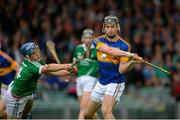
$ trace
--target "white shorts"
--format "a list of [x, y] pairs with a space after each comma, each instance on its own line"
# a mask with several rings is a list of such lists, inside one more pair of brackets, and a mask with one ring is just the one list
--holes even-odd
[[115, 99], [116, 97], [116, 102], [119, 102], [120, 100], [120, 96], [121, 96], [123, 91], [125, 87], [125, 83], [124, 82], [122, 83], [116, 84], [118, 83], [111, 83], [106, 85], [102, 85], [102, 84], [98, 82], [94, 88], [91, 94], [90, 98], [94, 101], [98, 102], [102, 102], [104, 98], [105, 95], [109, 95], [114, 97]]
[[1, 98], [3, 98], [4, 99], [7, 92], [10, 87], [12, 86], [13, 82], [12, 80], [11, 83], [9, 85], [1, 84]]
[[84, 91], [89, 92], [91, 92], [93, 89], [98, 80], [97, 79], [97, 78], [90, 76], [85, 75], [85, 76], [78, 77], [76, 81], [77, 95], [78, 96], [82, 96], [82, 95]]
[[5, 97], [6, 111], [8, 116], [14, 118], [21, 118], [23, 113], [24, 108], [28, 100], [33, 100], [34, 96], [32, 93], [32, 95], [20, 98], [16, 98], [12, 96], [11, 90], [12, 86], [11, 85], [8, 89], [7, 93], [6, 93]]

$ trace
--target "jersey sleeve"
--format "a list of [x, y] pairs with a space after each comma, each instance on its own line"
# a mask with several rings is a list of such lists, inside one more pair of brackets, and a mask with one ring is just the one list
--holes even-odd
[[102, 46], [106, 45], [106, 44], [102, 42], [99, 38], [95, 38], [97, 39], [93, 40], [93, 44], [94, 46], [97, 50]]
[[77, 46], [74, 51], [73, 56], [73, 63], [77, 61], [77, 60], [81, 58], [81, 56], [82, 56], [80, 52], [81, 50], [80, 51], [80, 46]]
[[77, 55], [78, 51], [77, 53], [78, 49], [77, 51], [78, 47], [76, 47], [74, 53], [73, 54], [73, 58], [77, 59]]
[[30, 62], [32, 63], [28, 66], [30, 70], [30, 71], [36, 74], [41, 74], [41, 70], [44, 65], [45, 64], [42, 64], [38, 62], [32, 61], [34, 62]]

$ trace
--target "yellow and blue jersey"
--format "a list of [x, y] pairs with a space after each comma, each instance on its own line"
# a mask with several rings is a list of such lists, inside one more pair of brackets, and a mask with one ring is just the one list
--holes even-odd
[[93, 41], [93, 44], [97, 50], [97, 54], [97, 58], [99, 65], [99, 73], [100, 75], [99, 82], [104, 85], [111, 83], [121, 83], [125, 81], [125, 79], [123, 75], [119, 73], [118, 68], [119, 70], [119, 63], [123, 61], [128, 61], [128, 57], [119, 57], [108, 55], [99, 51], [98, 50], [99, 47], [101, 46], [108, 45], [106, 46], [117, 48], [124, 51], [130, 51], [130, 47], [128, 43], [126, 42], [120, 37], [115, 41], [114, 42], [108, 41], [107, 37], [104, 35], [99, 37]]
[[15, 68], [16, 68], [18, 64], [10, 57], [5, 53], [4, 52], [0, 50], [0, 83], [5, 83], [3, 84], [9, 85], [11, 81], [15, 78], [16, 72]]

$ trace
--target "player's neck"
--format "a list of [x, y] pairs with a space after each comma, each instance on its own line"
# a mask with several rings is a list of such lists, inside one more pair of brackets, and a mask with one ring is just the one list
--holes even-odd
[[119, 38], [117, 34], [115, 37], [111, 38], [110, 39], [107, 35], [107, 39], [111, 42], [116, 42], [118, 39]]

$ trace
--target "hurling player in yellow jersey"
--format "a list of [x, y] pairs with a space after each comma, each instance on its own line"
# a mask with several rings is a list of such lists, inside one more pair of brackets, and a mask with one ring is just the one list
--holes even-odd
[[100, 106], [101, 104], [102, 108], [101, 110], [104, 118], [105, 119], [114, 119], [114, 116], [112, 112], [113, 108], [114, 107], [116, 103], [120, 101], [120, 97], [124, 89], [125, 85], [125, 79], [123, 74], [129, 70], [135, 63], [139, 63], [143, 62], [143, 59], [136, 54], [130, 53], [129, 54], [130, 48], [129, 44], [122, 39], [118, 34], [120, 30], [120, 26], [117, 17], [113, 15], [109, 15], [104, 18], [102, 31], [105, 34], [101, 36], [94, 40], [93, 43], [97, 51], [97, 58], [99, 66], [99, 71], [100, 77], [98, 82], [92, 92], [89, 100], [88, 104], [84, 113], [84, 118], [92, 118], [94, 114]]
[[7, 54], [1, 50], [0, 51], [0, 96], [1, 94], [0, 99], [0, 119], [2, 119], [3, 117], [3, 119], [7, 118], [7, 116], [5, 110], [5, 105], [4, 96], [7, 90], [8, 85], [9, 85], [14, 78], [16, 74], [17, 70], [18, 72], [19, 65]]
[[[36, 92], [37, 85], [37, 81], [41, 74], [49, 74], [59, 76], [63, 76], [68, 75], [70, 74], [69, 70], [72, 70], [72, 64], [55, 64], [53, 63], [49, 64], [45, 64], [42, 59], [40, 54], [40, 50], [38, 46], [35, 44], [31, 42], [29, 42], [24, 44], [23, 44], [20, 49], [21, 54], [24, 56], [24, 60], [22, 62], [18, 73], [12, 84], [10, 84], [10, 85], [7, 92], [5, 96], [6, 109], [8, 118], [14, 118], [12, 119], [22, 118], [23, 111], [25, 108], [28, 101], [31, 100], [33, 101], [34, 95], [35, 90]], [[29, 109], [30, 112], [31, 108], [31, 106]]]

